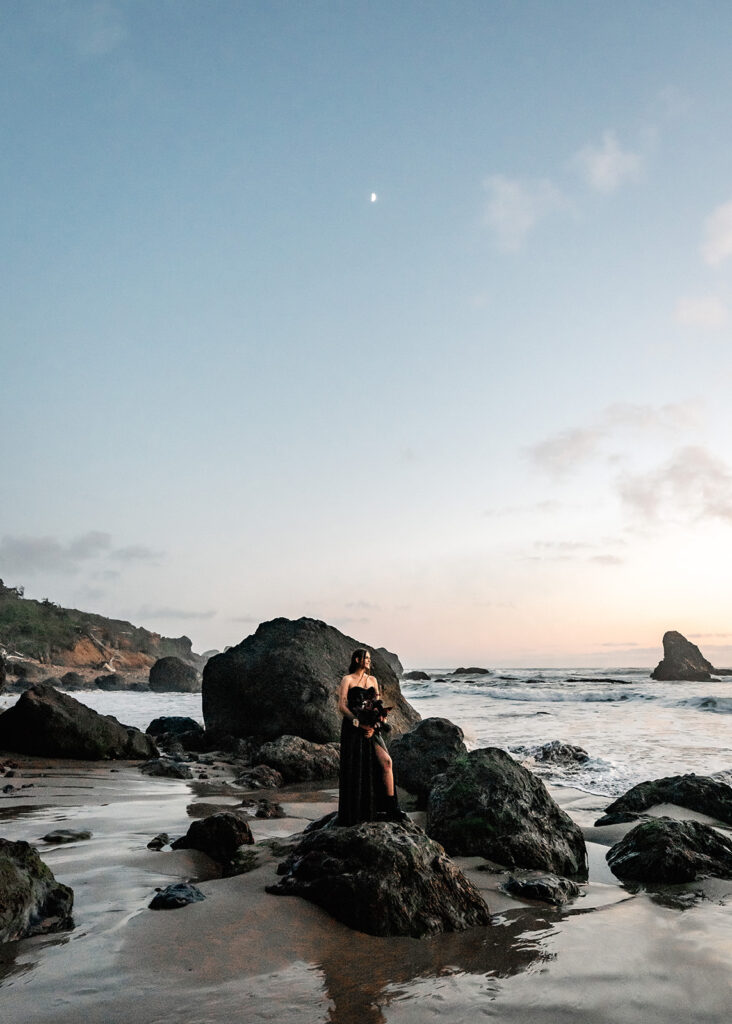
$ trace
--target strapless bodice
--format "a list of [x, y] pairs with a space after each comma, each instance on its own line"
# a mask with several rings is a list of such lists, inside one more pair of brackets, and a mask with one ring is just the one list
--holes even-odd
[[357, 707], [361, 705], [365, 700], [376, 696], [376, 689], [374, 686], [366, 688], [355, 685], [348, 690], [347, 701], [349, 708]]

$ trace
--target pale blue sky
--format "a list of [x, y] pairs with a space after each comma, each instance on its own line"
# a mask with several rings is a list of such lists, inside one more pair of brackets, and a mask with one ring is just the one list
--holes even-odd
[[2, 322], [0, 576], [35, 596], [124, 617], [169, 634], [188, 633], [198, 649], [238, 642], [257, 622], [275, 615], [317, 615], [369, 643], [397, 649], [407, 663], [649, 663], [666, 627], [701, 636], [709, 655], [732, 663], [725, 574], [732, 522], [730, 305], [732, 294], [732, 8], [723, 3], [452, 3], [6, 2], [0, 5]]

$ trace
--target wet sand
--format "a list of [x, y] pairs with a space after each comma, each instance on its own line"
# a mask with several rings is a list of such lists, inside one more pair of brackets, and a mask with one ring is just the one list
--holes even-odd
[[[732, 997], [732, 882], [711, 881], [650, 891], [630, 891], [618, 883], [605, 864], [605, 851], [631, 826], [593, 827], [607, 800], [568, 789], [552, 788], [553, 795], [585, 830], [590, 856], [590, 880], [581, 897], [561, 910], [517, 900], [499, 891], [504, 876], [480, 869], [481, 858], [462, 858], [457, 861], [484, 893], [493, 915], [493, 926], [421, 940], [376, 938], [351, 931], [302, 899], [267, 896], [263, 887], [274, 879], [279, 855], [267, 846], [257, 846], [259, 867], [245, 875], [223, 880], [209, 858], [191, 851], [149, 851], [145, 845], [158, 831], [181, 836], [194, 816], [241, 802], [245, 791], [228, 792], [221, 784], [147, 778], [132, 764], [42, 761], [12, 756], [18, 764], [12, 794], [0, 794], [0, 836], [33, 842], [58, 879], [74, 887], [74, 930], [0, 946], [0, 1002], [4, 1019], [22, 1024], [198, 1024], [229, 1024], [233, 1020], [287, 1024], [365, 1024], [439, 1021], [448, 1024], [480, 1019], [547, 1024], [726, 1022]], [[284, 804], [287, 819], [250, 822], [256, 841], [286, 837], [334, 807], [335, 789], [292, 787], [268, 795]], [[181, 880], [196, 880], [207, 900], [176, 911], [148, 911], [155, 887]], [[91, 829], [92, 839], [61, 846], [47, 845], [39, 837], [58, 827]], [[666, 806], [658, 811], [709, 820]]]

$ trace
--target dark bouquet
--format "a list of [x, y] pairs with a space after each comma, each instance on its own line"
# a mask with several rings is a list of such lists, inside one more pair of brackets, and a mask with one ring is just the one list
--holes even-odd
[[390, 727], [386, 721], [387, 716], [392, 707], [385, 707], [381, 699], [374, 697], [364, 697], [358, 706], [353, 709], [358, 719], [360, 725], [380, 729], [384, 731], [389, 731]]

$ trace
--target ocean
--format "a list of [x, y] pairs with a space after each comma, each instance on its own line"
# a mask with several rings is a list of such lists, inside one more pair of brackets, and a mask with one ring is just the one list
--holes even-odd
[[[463, 729], [468, 749], [484, 746], [502, 747], [548, 781], [605, 796], [616, 796], [641, 781], [681, 773], [717, 774], [732, 783], [732, 677], [706, 682], [657, 682], [650, 679], [648, 668], [601, 669], [493, 669], [490, 675], [452, 674], [452, 669], [427, 669], [429, 680], [402, 682], [402, 692], [423, 718], [435, 716], [448, 718]], [[153, 718], [163, 715], [186, 715], [203, 722], [200, 694], [160, 694], [129, 692], [83, 691], [72, 695], [96, 710], [144, 730]], [[554, 765], [533, 761], [532, 750], [555, 739], [581, 747], [589, 754], [589, 761], [576, 765]], [[14, 694], [0, 697], [0, 710], [17, 700]]]

